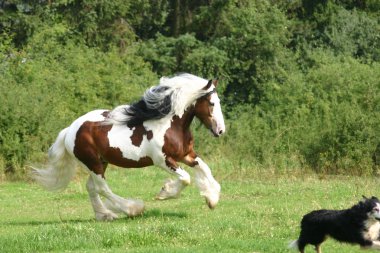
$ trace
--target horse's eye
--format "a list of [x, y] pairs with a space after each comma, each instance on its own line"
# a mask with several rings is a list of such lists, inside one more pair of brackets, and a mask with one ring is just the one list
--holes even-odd
[[210, 102], [209, 101], [210, 106], [214, 106], [215, 104], [216, 103]]

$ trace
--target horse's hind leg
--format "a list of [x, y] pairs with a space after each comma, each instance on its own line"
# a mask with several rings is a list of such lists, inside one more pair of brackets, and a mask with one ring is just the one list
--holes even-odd
[[[98, 159], [96, 155], [92, 155], [92, 159], [81, 160], [89, 168], [90, 172], [90, 176], [88, 180], [86, 185], [95, 214], [97, 220], [112, 220], [118, 216], [114, 213], [124, 213], [129, 216], [134, 216], [138, 215], [142, 213], [144, 209], [144, 205], [142, 201], [134, 200], [127, 200], [113, 193], [107, 184], [104, 178], [105, 169], [107, 164]], [[106, 198], [105, 202], [103, 203], [99, 195], [100, 195]]]
[[100, 175], [96, 175], [95, 173], [91, 173], [91, 177], [95, 186], [96, 192], [106, 198], [106, 200], [104, 203], [107, 209], [111, 210], [117, 213], [121, 212], [124, 213], [130, 217], [136, 216], [141, 214], [144, 210], [144, 203], [139, 200], [125, 199], [113, 193], [107, 184], [104, 178]]
[[105, 207], [96, 189], [95, 184], [91, 175], [90, 175], [87, 181], [86, 187], [88, 192], [93, 209], [95, 213], [95, 216], [97, 220], [101, 220], [110, 221], [118, 217], [117, 216], [117, 215]]

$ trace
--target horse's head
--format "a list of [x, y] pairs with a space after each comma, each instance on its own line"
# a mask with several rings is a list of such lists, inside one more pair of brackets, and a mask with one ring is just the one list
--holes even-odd
[[201, 97], [196, 101], [195, 108], [195, 115], [207, 128], [211, 130], [211, 131], [215, 137], [219, 137], [221, 135], [225, 132], [225, 125], [220, 103], [220, 100], [217, 94], [216, 89], [219, 80], [210, 80], [207, 84], [203, 89], [209, 92]]

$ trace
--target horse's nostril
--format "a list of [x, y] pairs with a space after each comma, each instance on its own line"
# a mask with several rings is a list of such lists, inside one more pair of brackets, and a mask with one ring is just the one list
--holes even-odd
[[219, 133], [220, 136], [223, 132], [223, 130], [220, 130]]

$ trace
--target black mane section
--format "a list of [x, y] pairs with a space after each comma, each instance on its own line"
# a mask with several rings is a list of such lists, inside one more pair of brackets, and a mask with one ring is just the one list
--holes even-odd
[[144, 98], [137, 102], [124, 109], [124, 114], [130, 117], [126, 123], [128, 127], [133, 127], [139, 125], [141, 125], [144, 121], [162, 118], [167, 115], [171, 112], [171, 96], [169, 95], [164, 97], [164, 99], [158, 103], [156, 108], [151, 108], [146, 102]]

